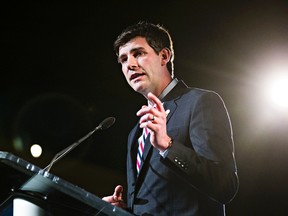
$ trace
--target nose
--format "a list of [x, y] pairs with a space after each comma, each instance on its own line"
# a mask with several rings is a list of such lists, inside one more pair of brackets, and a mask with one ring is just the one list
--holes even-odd
[[135, 70], [138, 66], [138, 64], [136, 58], [132, 56], [129, 56], [128, 61], [128, 62], [127, 66], [129, 70]]

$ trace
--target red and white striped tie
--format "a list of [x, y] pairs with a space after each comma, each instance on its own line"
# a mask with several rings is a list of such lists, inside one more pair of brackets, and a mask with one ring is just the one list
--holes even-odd
[[138, 145], [139, 143], [138, 148], [136, 164], [137, 174], [138, 175], [140, 170], [141, 164], [143, 161], [143, 156], [145, 141], [149, 133], [149, 130], [147, 128], [143, 128], [143, 130], [142, 134], [138, 139]]

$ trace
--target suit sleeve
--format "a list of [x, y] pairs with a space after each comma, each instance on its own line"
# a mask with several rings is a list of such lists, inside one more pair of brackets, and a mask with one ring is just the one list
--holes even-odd
[[191, 185], [202, 193], [207, 195], [214, 200], [224, 204], [232, 200], [238, 189], [238, 179], [234, 154], [234, 146], [232, 134], [232, 129], [229, 116], [227, 110], [223, 101], [217, 93], [211, 92], [207, 92], [196, 98], [196, 102], [191, 108], [188, 126], [189, 131], [187, 141], [182, 143], [174, 139], [172, 146], [170, 147], [167, 155], [164, 159], [175, 172], [188, 181]]

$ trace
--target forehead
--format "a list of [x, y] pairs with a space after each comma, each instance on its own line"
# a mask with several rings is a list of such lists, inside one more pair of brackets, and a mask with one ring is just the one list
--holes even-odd
[[135, 37], [122, 46], [119, 47], [119, 56], [127, 54], [134, 50], [142, 48], [147, 49], [151, 48], [148, 44], [145, 38], [143, 37]]

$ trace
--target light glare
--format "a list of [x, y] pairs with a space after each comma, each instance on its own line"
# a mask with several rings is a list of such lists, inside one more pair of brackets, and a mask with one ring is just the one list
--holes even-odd
[[268, 92], [270, 101], [272, 102], [274, 106], [276, 106], [280, 108], [288, 108], [288, 75], [282, 75], [274, 78], [270, 81], [271, 83], [271, 84], [268, 88]]
[[36, 158], [40, 157], [42, 153], [42, 149], [40, 145], [37, 144], [33, 144], [30, 149], [31, 155]]

